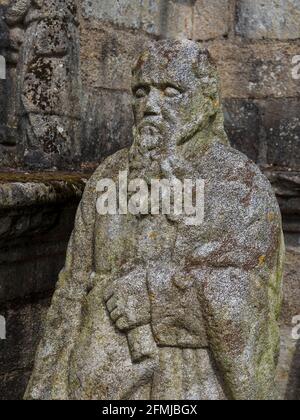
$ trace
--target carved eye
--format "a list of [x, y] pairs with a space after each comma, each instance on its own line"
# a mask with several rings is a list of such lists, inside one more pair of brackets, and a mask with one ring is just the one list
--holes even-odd
[[170, 86], [169, 86], [165, 88], [164, 92], [165, 96], [172, 98], [180, 95], [182, 93], [179, 90], [174, 87]]
[[145, 88], [139, 87], [141, 88], [137, 88], [134, 92], [134, 96], [139, 99], [142, 98], [146, 97], [147, 95], [147, 90]]

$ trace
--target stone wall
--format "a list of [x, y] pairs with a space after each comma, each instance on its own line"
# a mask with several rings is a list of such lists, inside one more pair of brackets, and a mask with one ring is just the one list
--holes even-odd
[[[285, 279], [285, 293], [282, 323], [282, 354], [278, 376], [283, 397], [300, 399], [300, 351], [296, 341], [291, 339], [291, 319], [300, 313], [300, 280], [299, 276], [300, 232], [300, 128], [299, 120], [300, 78], [297, 57], [300, 53], [300, 4], [298, 0], [50, 0], [0, 0], [0, 52], [7, 60], [7, 80], [0, 80], [0, 167], [18, 170], [62, 170], [90, 171], [106, 156], [131, 143], [132, 118], [130, 92], [131, 65], [140, 52], [153, 40], [168, 37], [195, 39], [208, 49], [218, 65], [227, 131], [233, 145], [244, 152], [259, 164], [272, 182], [282, 208], [288, 251]], [[20, 231], [10, 222], [12, 213], [24, 214], [24, 224], [48, 211], [49, 202], [24, 204], [21, 209], [3, 207], [0, 231], [7, 229], [0, 246], [0, 291], [6, 290], [0, 301], [0, 315], [4, 314], [8, 321], [8, 341], [0, 343], [0, 398], [21, 398], [30, 369], [41, 322], [56, 280], [58, 270], [62, 266], [67, 239], [71, 230], [78, 197], [76, 193], [71, 208], [66, 203], [52, 202], [51, 209], [56, 215], [55, 221], [45, 230], [40, 227], [32, 231]], [[12, 181], [6, 172], [3, 183], [11, 185]], [[42, 237], [41, 248], [33, 244]], [[16, 243], [21, 251], [13, 253]], [[41, 180], [34, 180], [40, 189]], [[52, 220], [49, 214], [44, 219]]]
[[293, 58], [300, 54], [299, 24], [300, 8], [298, 0], [119, 0], [52, 0], [48, 2], [37, 2], [21, 0], [0, 0], [1, 25], [0, 52], [7, 60], [7, 80], [0, 82], [2, 102], [0, 112], [0, 161], [3, 167], [15, 165], [42, 168], [58, 167], [75, 169], [94, 166], [100, 159], [131, 142], [132, 117], [130, 99], [131, 65], [140, 52], [154, 39], [169, 37], [194, 39], [209, 49], [219, 68], [227, 129], [233, 144], [261, 164], [287, 170], [298, 170], [300, 165], [299, 126], [298, 114], [300, 89], [300, 80], [293, 76]]

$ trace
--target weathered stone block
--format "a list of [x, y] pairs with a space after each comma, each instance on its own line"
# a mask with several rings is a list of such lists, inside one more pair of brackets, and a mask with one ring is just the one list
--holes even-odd
[[82, 159], [95, 161], [95, 157], [99, 157], [98, 162], [102, 158], [111, 154], [118, 150], [130, 145], [132, 141], [132, 132], [133, 116], [131, 102], [131, 97], [129, 93], [120, 91], [102, 90], [94, 90], [96, 91], [87, 92], [83, 102], [83, 130], [85, 141], [82, 147]]
[[79, 161], [81, 148], [80, 140], [81, 121], [74, 118], [62, 117], [54, 115], [40, 114], [31, 113], [23, 119], [22, 124], [25, 139], [28, 139], [28, 144], [23, 144], [19, 146], [19, 150], [22, 150], [23, 160], [24, 165], [32, 170], [38, 170], [58, 167], [63, 168], [67, 165], [72, 168]]
[[7, 15], [6, 19], [9, 24], [13, 22], [14, 23], [21, 23], [24, 18], [27, 12], [30, 5], [30, 0], [21, 0], [19, 1], [5, 1], [4, 3], [9, 6], [9, 11]]
[[161, 6], [162, 12], [160, 18], [161, 23], [160, 34], [163, 37], [177, 39], [192, 39], [193, 27], [193, 10], [192, 6], [193, 2], [192, 0], [180, 1], [173, 1], [165, 2], [168, 6], [164, 6], [164, 1], [161, 0]]
[[241, 151], [254, 161], [258, 163], [259, 157], [259, 148], [261, 125], [260, 111], [258, 106], [252, 101], [244, 99], [228, 99], [224, 101], [223, 107], [225, 118], [225, 127], [231, 143], [234, 147]]
[[225, 113], [226, 127], [232, 143], [236, 147], [257, 162], [263, 165], [269, 165], [284, 168], [287, 170], [299, 170], [300, 166], [300, 124], [299, 109], [300, 105], [299, 100], [295, 99], [284, 99], [254, 100], [233, 99], [225, 100], [224, 107]]
[[117, 31], [105, 25], [98, 24], [90, 26], [85, 20], [81, 27], [81, 73], [84, 87], [89, 89], [100, 88], [122, 90], [130, 91], [131, 81], [131, 67], [140, 52], [146, 48], [149, 41], [148, 37], [141, 34], [134, 34], [121, 30]]
[[164, 8], [167, 7], [167, 3], [171, 3], [161, 0], [140, 0], [140, 5], [141, 9], [140, 13], [141, 25], [141, 29], [150, 34], [157, 35], [161, 33], [162, 27], [166, 22], [161, 17], [164, 12]]
[[0, 375], [11, 373], [18, 370], [31, 368], [33, 363], [34, 353], [40, 336], [41, 326], [41, 319], [45, 316], [49, 303], [49, 298], [41, 300], [37, 303], [33, 304], [29, 303], [23, 306], [16, 306], [3, 309], [3, 307], [0, 309], [1, 315], [5, 317], [6, 321], [6, 340], [1, 340], [0, 353]]
[[4, 12], [9, 38], [5, 53], [9, 64], [8, 73], [8, 79], [5, 85], [7, 93], [5, 107], [5, 113], [1, 118], [3, 133], [1, 143], [7, 145], [18, 144], [15, 152], [19, 164], [32, 168], [69, 167], [77, 161], [80, 153], [80, 110], [79, 49], [77, 19], [77, 8], [74, 0], [50, 0], [46, 2], [19, 1], [13, 0]]
[[294, 99], [271, 100], [261, 102], [262, 112], [262, 123], [265, 132], [267, 148], [267, 163], [275, 166], [284, 167], [290, 170], [292, 169], [299, 170], [300, 166], [300, 117], [299, 113], [300, 105], [300, 100], [296, 98]]
[[293, 67], [292, 60], [295, 55], [299, 54], [300, 47], [295, 43], [279, 43], [269, 44], [255, 43], [247, 45], [239, 42], [234, 43], [222, 41], [217, 41], [210, 44], [208, 48], [211, 54], [218, 64], [223, 98], [244, 98], [291, 97], [300, 96], [300, 81], [293, 78]]
[[282, 323], [281, 334], [281, 352], [278, 373], [278, 381], [280, 388], [280, 392], [283, 399], [292, 400], [300, 400], [300, 380], [299, 376], [300, 366], [300, 341], [295, 339], [292, 334], [294, 326], [292, 322], [294, 317], [300, 315], [300, 281], [299, 277], [300, 265], [300, 253], [299, 249], [289, 250], [286, 255], [286, 260], [283, 286], [284, 284], [284, 296], [282, 316], [281, 319]]
[[283, 223], [286, 239], [288, 245], [296, 248], [300, 247], [300, 171], [288, 171], [285, 169], [281, 170], [275, 167], [268, 167], [264, 170], [270, 180], [277, 196], [282, 213], [283, 219]]
[[18, 117], [16, 110], [16, 82], [17, 78], [15, 65], [17, 61], [19, 48], [22, 41], [23, 30], [20, 28], [10, 31], [5, 19], [5, 13], [6, 9], [0, 6], [0, 44], [1, 66], [0, 93], [1, 98], [0, 109], [0, 146], [0, 161], [2, 165], [13, 166], [15, 164], [13, 155], [17, 152], [11, 147], [16, 145], [18, 133], [17, 131]]
[[213, 39], [218, 37], [227, 35], [229, 30], [230, 18], [230, 0], [197, 0], [194, 6], [193, 40], [206, 40]]
[[104, 22], [109, 22], [121, 26], [134, 29], [139, 29], [141, 22], [140, 20], [141, 12], [140, 0], [101, 0], [99, 3], [99, 0], [83, 0], [81, 5], [82, 9], [82, 13], [85, 18], [92, 18], [100, 20]]
[[237, 2], [238, 8], [238, 19], [236, 29], [238, 34], [251, 39], [279, 39], [281, 40], [296, 39], [300, 38], [300, 5], [299, 0], [241, 0]]
[[24, 78], [22, 96], [23, 104], [27, 112], [50, 114], [69, 116], [79, 116], [80, 111], [77, 93], [72, 91], [73, 85], [72, 75], [74, 75], [73, 69], [70, 67], [70, 63], [65, 59], [55, 57], [41, 56], [34, 56], [31, 60], [26, 70], [26, 74]]
[[160, 35], [165, 37], [190, 38], [192, 34], [192, 21], [193, 9], [192, 11], [193, 0], [178, 1], [178, 0], [167, 1], [163, 0], [103, 0], [100, 2], [97, 0], [82, 0], [82, 14], [84, 18], [93, 20], [94, 19], [101, 21], [103, 23], [110, 23], [117, 26], [136, 30], [140, 29], [152, 35]]

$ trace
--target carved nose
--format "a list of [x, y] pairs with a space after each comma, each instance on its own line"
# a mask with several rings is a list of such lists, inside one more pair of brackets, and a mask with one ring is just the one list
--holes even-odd
[[145, 107], [144, 112], [144, 116], [156, 116], [160, 115], [161, 111], [160, 104], [160, 98], [159, 91], [151, 90], [148, 97]]

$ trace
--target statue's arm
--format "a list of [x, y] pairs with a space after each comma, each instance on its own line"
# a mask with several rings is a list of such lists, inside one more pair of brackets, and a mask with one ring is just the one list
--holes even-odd
[[65, 267], [60, 274], [58, 282], [43, 330], [44, 332], [37, 352], [34, 369], [25, 397], [29, 399], [67, 399], [67, 377], [69, 358], [77, 335], [81, 320], [82, 303], [87, 293], [93, 266], [93, 253], [95, 210], [95, 183], [92, 179], [87, 186], [77, 212], [75, 226], [68, 247]]
[[[224, 267], [215, 260], [215, 264], [199, 270], [197, 274], [202, 283], [202, 303], [206, 322], [209, 345], [222, 379], [229, 399], [240, 400], [255, 400], [276, 398], [274, 379], [279, 349], [279, 331], [278, 320], [280, 312], [281, 302], [282, 270], [284, 251], [284, 244], [281, 236], [278, 252], [266, 257], [262, 255], [257, 260], [257, 266], [248, 267], [241, 262], [237, 261]], [[274, 240], [275, 248], [279, 242]]]
[[279, 347], [279, 332], [277, 315], [279, 310], [279, 297], [272, 297], [274, 304], [270, 302], [270, 295], [277, 289], [279, 280], [274, 272], [270, 273], [269, 277], [255, 270], [251, 271], [229, 267], [225, 269], [214, 269], [203, 273], [209, 280], [209, 285], [205, 286], [204, 298], [205, 314], [209, 346], [224, 384], [225, 390], [229, 399], [242, 400], [272, 399], [275, 395], [274, 379]]
[[230, 228], [218, 242], [204, 249], [215, 249], [210, 254], [206, 254], [197, 271], [203, 308], [206, 322], [209, 345], [222, 379], [229, 398], [239, 400], [269, 399], [275, 397], [274, 377], [279, 349], [279, 331], [278, 320], [280, 312], [282, 293], [282, 271], [284, 256], [284, 243], [281, 226], [281, 217], [274, 198], [264, 199], [267, 193], [262, 192], [262, 197], [257, 199], [258, 193], [255, 194], [254, 206], [249, 206], [248, 215], [245, 219], [232, 216], [236, 223], [228, 224]]

